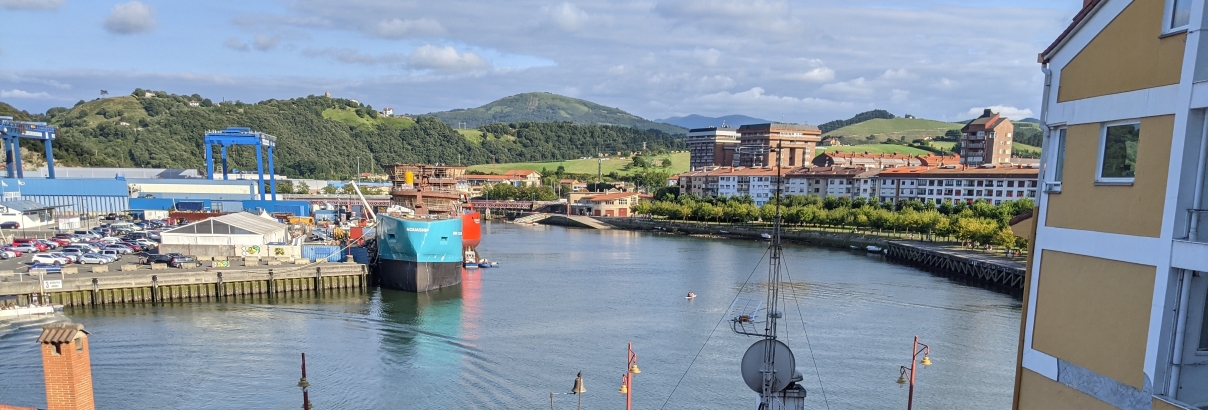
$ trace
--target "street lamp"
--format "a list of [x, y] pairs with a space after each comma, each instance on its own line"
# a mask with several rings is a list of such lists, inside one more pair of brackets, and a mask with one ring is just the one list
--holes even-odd
[[[930, 350], [928, 345], [919, 343], [917, 334], [914, 338], [914, 344], [912, 350], [912, 361], [910, 367], [900, 366], [900, 376], [896, 383], [903, 385], [909, 384], [908, 403], [907, 410], [912, 410], [913, 394], [915, 382], [916, 368], [916, 361], [923, 366], [930, 366], [932, 363], [929, 357]], [[924, 356], [920, 362], [917, 358], [920, 353]], [[918, 348], [921, 344], [922, 348]]]
[[637, 356], [632, 348], [632, 344], [630, 341], [628, 348], [627, 370], [622, 377], [622, 385], [618, 392], [626, 395], [626, 410], [632, 410], [632, 387], [633, 375], [640, 374], [641, 372], [637, 364]]

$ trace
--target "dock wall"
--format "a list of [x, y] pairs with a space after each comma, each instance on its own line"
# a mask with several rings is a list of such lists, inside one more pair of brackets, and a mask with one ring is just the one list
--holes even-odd
[[[986, 255], [939, 248], [928, 242], [906, 241], [893, 241], [882, 237], [846, 232], [831, 232], [791, 229], [783, 232], [782, 237], [785, 242], [839, 248], [857, 247], [861, 250], [870, 245], [884, 248], [886, 256], [892, 260], [939, 272], [952, 277], [966, 279], [971, 282], [985, 284], [1014, 294], [1022, 291], [1025, 273], [1025, 269], [1022, 264], [1005, 259]], [[598, 218], [615, 228], [631, 230], [641, 230], [759, 240], [760, 234], [772, 232], [768, 227], [749, 227], [730, 225], [710, 225], [695, 223], [679, 223], [668, 221], [657, 221], [640, 218]]]
[[278, 294], [336, 289], [363, 289], [369, 287], [368, 266], [354, 263], [321, 263], [300, 267], [257, 269], [235, 269], [216, 271], [175, 272], [166, 270], [154, 271], [132, 271], [128, 274], [117, 273], [93, 276], [67, 275], [49, 275], [43, 279], [57, 288], [49, 288], [35, 277], [17, 281], [0, 282], [0, 296], [16, 296], [18, 305], [35, 301], [74, 306], [197, 300], [201, 301], [233, 296], [264, 294]]

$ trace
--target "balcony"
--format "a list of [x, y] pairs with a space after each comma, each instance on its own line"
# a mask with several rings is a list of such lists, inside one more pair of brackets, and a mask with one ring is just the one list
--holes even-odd
[[1187, 209], [1183, 232], [1176, 232], [1176, 238], [1173, 242], [1172, 255], [1172, 267], [1202, 271], [1208, 271], [1208, 218], [1208, 210], [1196, 209]]

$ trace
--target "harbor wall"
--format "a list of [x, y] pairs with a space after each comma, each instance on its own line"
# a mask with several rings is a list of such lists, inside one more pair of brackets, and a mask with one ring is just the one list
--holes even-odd
[[[882, 247], [886, 256], [893, 261], [908, 264], [971, 283], [985, 285], [1017, 296], [1021, 295], [1026, 270], [1022, 263], [984, 254], [957, 250], [943, 249], [930, 243], [906, 240], [890, 240], [882, 237], [866, 235], [856, 232], [829, 232], [806, 230], [788, 230], [782, 233], [782, 238], [785, 242], [818, 246], [841, 248], [857, 247], [862, 250], [868, 246]], [[710, 225], [697, 223], [679, 223], [671, 221], [639, 218], [597, 218], [617, 229], [656, 231], [702, 236], [761, 240], [763, 233], [772, 233], [772, 228], [763, 226]]]
[[132, 271], [128, 274], [116, 273], [89, 276], [51, 274], [40, 280], [36, 277], [6, 277], [0, 284], [0, 297], [8, 299], [16, 298], [16, 304], [23, 305], [33, 302], [61, 304], [65, 306], [78, 306], [135, 303], [154, 303], [166, 301], [202, 301], [217, 300], [229, 296], [310, 292], [334, 289], [364, 289], [370, 286], [367, 265], [352, 263], [319, 263], [297, 267], [258, 269], [233, 269], [217, 271], [172, 271], [166, 270]]

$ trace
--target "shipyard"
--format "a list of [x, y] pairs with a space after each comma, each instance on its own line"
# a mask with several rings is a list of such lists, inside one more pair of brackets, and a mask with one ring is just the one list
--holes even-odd
[[797, 0], [580, 0], [557, 2], [170, 2], [159, 0], [0, 0], [10, 34], [0, 39], [0, 395], [0, 410], [219, 409], [813, 409], [1208, 410], [1208, 115], [1208, 48], [1203, 37], [1208, 1], [1174, 0], [805, 2]]

